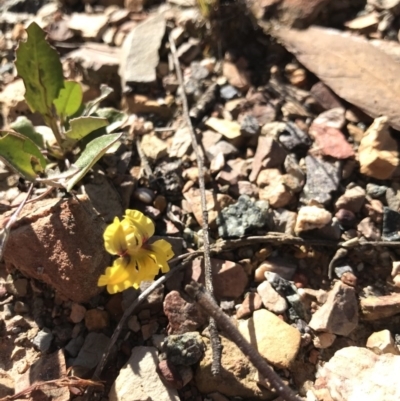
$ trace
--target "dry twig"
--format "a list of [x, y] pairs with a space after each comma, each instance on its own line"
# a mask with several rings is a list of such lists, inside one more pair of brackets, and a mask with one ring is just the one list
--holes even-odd
[[[211, 263], [209, 235], [208, 214], [205, 190], [204, 167], [203, 157], [195, 134], [190, 116], [189, 111], [180, 64], [176, 52], [176, 46], [174, 40], [170, 34], [169, 39], [170, 47], [181, 92], [183, 112], [183, 117], [191, 136], [192, 146], [196, 156], [198, 170], [199, 172], [199, 187], [201, 198], [203, 240], [205, 276], [206, 289], [213, 298], [213, 289]], [[215, 322], [210, 316], [209, 325], [209, 329], [213, 358], [211, 371], [214, 375], [218, 375], [220, 371], [221, 348], [221, 344]]]

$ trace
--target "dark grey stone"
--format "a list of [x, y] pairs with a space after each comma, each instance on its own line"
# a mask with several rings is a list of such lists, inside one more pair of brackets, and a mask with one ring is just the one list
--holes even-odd
[[224, 86], [220, 88], [220, 94], [221, 98], [228, 101], [238, 97], [239, 93], [237, 89], [230, 85], [224, 85]]
[[295, 124], [291, 122], [288, 122], [284, 130], [280, 132], [278, 137], [280, 142], [287, 150], [292, 151], [298, 151], [300, 150], [305, 151], [311, 146], [312, 142], [311, 138]]
[[314, 200], [326, 206], [331, 200], [331, 193], [337, 190], [340, 182], [341, 172], [341, 167], [339, 162], [334, 163], [308, 155], [305, 159], [307, 172], [306, 183], [301, 194], [300, 201], [306, 204], [313, 200]]
[[241, 123], [241, 131], [244, 135], [253, 136], [257, 135], [260, 131], [260, 127], [258, 121], [255, 117], [250, 115], [246, 115]]
[[369, 183], [368, 185], [367, 183], [366, 190], [367, 194], [373, 198], [373, 199], [377, 199], [385, 195], [386, 191], [388, 188], [387, 186], [374, 184], [373, 183]]
[[267, 202], [261, 201], [253, 202], [248, 195], [241, 195], [236, 203], [227, 207], [222, 210], [217, 219], [219, 236], [224, 237], [240, 237], [245, 235], [256, 229], [265, 227], [267, 223], [269, 206]]
[[44, 328], [40, 331], [39, 331], [33, 340], [33, 345], [37, 347], [41, 352], [47, 352], [50, 348], [52, 341], [54, 337], [50, 330], [48, 328]]
[[71, 339], [65, 347], [65, 349], [71, 357], [76, 357], [78, 354], [84, 343], [84, 337], [82, 336], [78, 336], [78, 337]]
[[102, 333], [95, 333], [93, 332], [88, 334], [80, 351], [75, 361], [74, 365], [79, 366], [88, 370], [89, 370], [97, 366], [105, 350], [108, 346], [110, 339]]
[[192, 62], [190, 66], [191, 68], [191, 77], [196, 80], [199, 81], [203, 80], [207, 78], [209, 74], [209, 70], [204, 66], [203, 66], [198, 62], [194, 61], [196, 62]]
[[162, 349], [166, 356], [166, 359], [174, 365], [180, 365], [189, 366], [198, 362], [204, 354], [205, 346], [200, 334], [197, 332], [188, 332], [180, 335], [171, 335], [166, 338], [163, 344]]
[[389, 208], [384, 206], [383, 221], [382, 236], [382, 240], [387, 241], [400, 241], [400, 213]]

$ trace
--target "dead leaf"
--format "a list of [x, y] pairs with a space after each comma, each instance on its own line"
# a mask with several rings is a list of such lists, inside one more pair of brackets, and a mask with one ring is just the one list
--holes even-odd
[[299, 61], [317, 76], [338, 95], [361, 109], [370, 116], [375, 117], [382, 115], [388, 116], [391, 126], [400, 130], [400, 111], [399, 107], [400, 97], [400, 64], [396, 63], [393, 59], [362, 38], [343, 33], [336, 30], [313, 27], [303, 31], [292, 29], [278, 29], [271, 33], [280, 40], [285, 47], [296, 56]]

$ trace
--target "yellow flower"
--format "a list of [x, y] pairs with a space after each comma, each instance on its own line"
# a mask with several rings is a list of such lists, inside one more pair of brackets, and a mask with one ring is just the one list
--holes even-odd
[[110, 293], [120, 292], [130, 287], [138, 288], [142, 281], [153, 280], [160, 270], [164, 273], [169, 271], [169, 267], [167, 261], [174, 256], [171, 246], [167, 241], [163, 240], [155, 241], [152, 245], [147, 244], [147, 240], [154, 234], [154, 223], [140, 212], [135, 210], [127, 210], [123, 220], [121, 221], [116, 217], [113, 223], [108, 226], [104, 233], [105, 248], [109, 253], [120, 256], [114, 262], [113, 266], [107, 268], [105, 274], [100, 276], [98, 283], [99, 286], [107, 286], [107, 291]]

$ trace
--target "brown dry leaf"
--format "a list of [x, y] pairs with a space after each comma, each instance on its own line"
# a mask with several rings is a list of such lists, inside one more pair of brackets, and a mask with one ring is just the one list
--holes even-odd
[[393, 59], [361, 37], [357, 37], [334, 30], [316, 27], [312, 27], [303, 31], [281, 28], [271, 33], [279, 39], [286, 48], [295, 55], [300, 62], [316, 75], [339, 96], [358, 107], [371, 116], [376, 117], [383, 115], [387, 116], [392, 127], [400, 130], [400, 111], [399, 107], [400, 99], [400, 64], [396, 63]]

